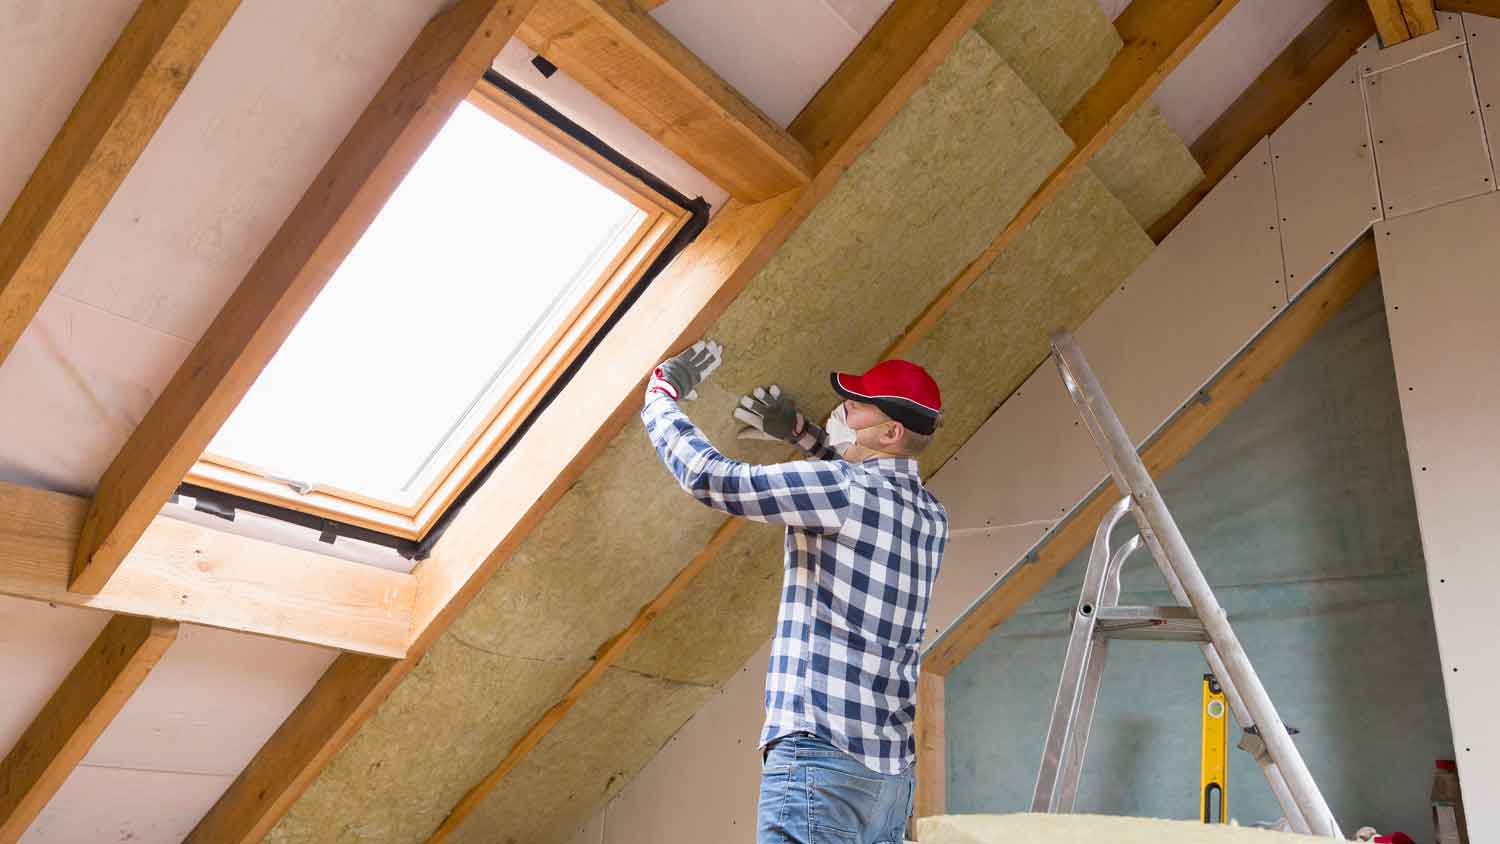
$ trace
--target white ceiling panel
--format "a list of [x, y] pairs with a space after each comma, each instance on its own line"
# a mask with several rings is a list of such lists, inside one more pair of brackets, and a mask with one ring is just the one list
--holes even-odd
[[176, 641], [87, 755], [86, 763], [111, 768], [137, 768], [199, 774], [237, 775], [312, 687], [335, 657], [335, 652], [311, 646], [183, 624]]
[[45, 603], [0, 596], [0, 707], [0, 759], [11, 749], [110, 618], [107, 613], [51, 606]]
[[885, 11], [891, 4], [892, 0], [824, 0], [861, 37], [871, 29]]
[[234, 777], [106, 768], [84, 765], [74, 770], [60, 790], [21, 839], [21, 844], [74, 844], [116, 842], [135, 844], [179, 844], [231, 783]]
[[0, 370], [0, 479], [76, 494], [90, 494], [102, 473], [192, 346], [187, 342], [54, 292], [43, 305]]
[[0, 86], [0, 210], [9, 208], [136, 7], [136, 0], [9, 0], [0, 4], [0, 54], [5, 60], [5, 84]]
[[673, 0], [652, 13], [666, 28], [778, 124], [787, 126], [849, 54], [862, 36], [834, 8], [819, 0]]

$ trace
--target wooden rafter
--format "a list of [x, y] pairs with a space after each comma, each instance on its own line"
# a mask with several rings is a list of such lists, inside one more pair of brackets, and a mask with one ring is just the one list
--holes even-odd
[[[1366, 234], [1328, 269], [1325, 274], [1270, 325], [1203, 390], [1207, 401], [1189, 403], [1141, 449], [1141, 456], [1152, 476], [1161, 477], [1271, 376], [1375, 276], [1378, 269], [1373, 238]], [[1100, 520], [1118, 496], [1107, 482], [1094, 491], [1074, 513], [1039, 545], [1025, 564], [1021, 565], [956, 624], [925, 654], [924, 669], [946, 675], [1089, 544]]]
[[164, 2], [143, 2], [121, 33], [0, 225], [0, 362], [4, 361], [121, 183], [237, 7], [239, 0], [168, 0]]
[[[349, 655], [341, 656], [188, 838], [196, 844], [254, 844], [262, 839], [354, 731], [402, 679], [574, 481], [638, 410], [641, 375], [666, 355], [701, 336], [834, 185], [844, 170], [873, 140], [990, 5], [991, 0], [897, 0], [888, 14], [908, 19], [917, 10], [941, 5], [946, 15], [943, 26], [906, 29], [901, 72], [885, 72], [888, 88], [859, 85], [838, 112], [842, 135], [825, 143], [820, 167], [809, 186], [754, 205], [734, 203], [716, 216], [706, 231], [655, 280], [536, 423], [548, 436], [522, 439], [457, 518], [420, 569], [422, 603], [413, 626], [419, 632], [406, 659], [383, 664]], [[846, 65], [834, 77], [870, 72], [873, 65]], [[655, 613], [648, 609], [631, 629], [643, 629]], [[523, 742], [538, 740], [546, 729], [541, 725]], [[803, 125], [818, 131], [816, 121]]]
[[1500, 18], [1500, 0], [1438, 0], [1435, 5], [1438, 10], [1457, 13], [1462, 12]]
[[200, 624], [368, 654], [399, 657], [406, 653], [417, 586], [413, 576], [215, 530], [163, 516], [153, 521], [117, 576], [97, 595], [68, 592], [66, 580], [88, 506], [88, 499], [0, 482], [0, 594], [57, 604]]
[[918, 709], [915, 725], [917, 755], [914, 809], [911, 818], [913, 826], [919, 818], [946, 814], [946, 768], [945, 699], [945, 676], [924, 666], [919, 678], [918, 693]]
[[1433, 0], [1366, 0], [1383, 45], [1388, 47], [1411, 38], [1437, 31], [1438, 29]]
[[813, 176], [812, 158], [804, 147], [734, 89], [632, 0], [540, 0], [517, 33], [528, 45], [744, 203], [757, 202], [805, 185]]
[[536, 0], [462, 0], [425, 27], [101, 478], [74, 560], [69, 589], [92, 594], [101, 590], [366, 228], [457, 106], [470, 92]]
[[1375, 33], [1374, 23], [1363, 0], [1332, 0], [1288, 45], [1192, 145], [1192, 152], [1205, 174], [1201, 182], [1150, 228], [1151, 237], [1159, 243], [1263, 137], [1272, 133], [1308, 99]]
[[106, 625], [0, 764], [0, 844], [16, 843], [155, 666], [177, 635], [177, 623], [117, 615]]

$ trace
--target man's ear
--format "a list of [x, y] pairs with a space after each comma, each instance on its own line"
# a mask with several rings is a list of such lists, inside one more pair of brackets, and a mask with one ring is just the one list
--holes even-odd
[[895, 446], [901, 443], [905, 439], [906, 430], [903, 424], [897, 421], [892, 420], [890, 426], [880, 433], [879, 441], [882, 447], [882, 451], [886, 450], [884, 446]]

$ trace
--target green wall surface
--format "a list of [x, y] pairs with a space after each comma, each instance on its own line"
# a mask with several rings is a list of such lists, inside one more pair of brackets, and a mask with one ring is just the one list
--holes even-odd
[[[1366, 824], [1430, 839], [1428, 800], [1433, 758], [1452, 758], [1452, 747], [1389, 344], [1378, 284], [1371, 284], [1292, 360], [1165, 477], [1157, 481], [1285, 722], [1302, 730], [1296, 740], [1346, 834]], [[1028, 807], [1085, 562], [1082, 555], [946, 678], [949, 813], [1022, 811]], [[1200, 682], [1206, 664], [1191, 644], [1113, 642], [1076, 808], [1083, 812], [1193, 819], [1197, 814]], [[1249, 754], [1231, 750], [1228, 813], [1243, 824], [1277, 819], [1281, 813]], [[1125, 565], [1121, 603], [1171, 603], [1153, 563], [1143, 552]]]

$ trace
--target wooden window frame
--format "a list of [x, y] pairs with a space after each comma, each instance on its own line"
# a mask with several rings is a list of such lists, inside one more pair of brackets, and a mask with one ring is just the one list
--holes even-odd
[[510, 438], [582, 352], [692, 215], [659, 193], [641, 179], [626, 172], [486, 79], [467, 95], [466, 101], [631, 203], [646, 215], [585, 293], [573, 304], [522, 370], [503, 387], [481, 423], [472, 430], [409, 508], [333, 486], [320, 486], [304, 495], [246, 463], [205, 452], [187, 474], [185, 482], [410, 540], [420, 540]]

